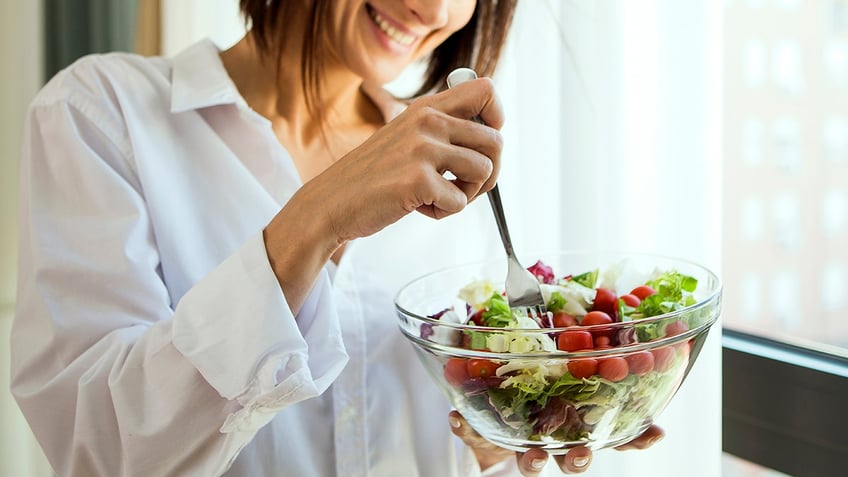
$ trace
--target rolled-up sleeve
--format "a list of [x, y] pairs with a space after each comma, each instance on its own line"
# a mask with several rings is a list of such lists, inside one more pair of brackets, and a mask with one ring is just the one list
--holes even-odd
[[[229, 416], [221, 431], [256, 429], [262, 425], [281, 407], [323, 393], [338, 375], [347, 361], [326, 270], [322, 272], [296, 319], [292, 315], [268, 262], [261, 232], [218, 267], [203, 281], [189, 291], [178, 304], [173, 320], [173, 340], [176, 347], [223, 397], [238, 401], [244, 408]], [[223, 302], [215, 297], [238, 295], [240, 300]]]

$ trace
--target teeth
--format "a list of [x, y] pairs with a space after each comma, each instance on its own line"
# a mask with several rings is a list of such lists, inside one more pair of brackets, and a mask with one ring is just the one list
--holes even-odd
[[415, 39], [414, 36], [404, 33], [398, 30], [388, 22], [375, 11], [371, 10], [371, 18], [383, 32], [393, 40], [405, 46], [411, 45]]

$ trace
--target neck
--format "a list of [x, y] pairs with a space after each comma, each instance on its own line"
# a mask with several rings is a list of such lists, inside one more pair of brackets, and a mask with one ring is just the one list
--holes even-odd
[[[234, 83], [250, 107], [271, 121], [274, 128], [302, 146], [312, 144], [320, 140], [321, 132], [334, 128], [355, 128], [367, 122], [374, 122], [375, 107], [363, 94], [360, 88], [364, 80], [329, 57], [322, 71], [320, 97], [316, 98], [311, 110], [307, 107], [306, 88], [301, 74], [303, 35], [293, 32], [279, 58], [268, 58], [265, 62], [261, 60], [250, 33], [234, 46], [221, 54], [222, 61]], [[313, 114], [318, 110], [323, 114]]]

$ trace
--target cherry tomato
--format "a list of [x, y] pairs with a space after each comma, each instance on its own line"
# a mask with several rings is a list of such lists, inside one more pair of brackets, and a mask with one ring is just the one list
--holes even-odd
[[[607, 313], [600, 311], [591, 311], [584, 316], [581, 322], [581, 324], [586, 326], [610, 324], [613, 320]], [[613, 334], [613, 330], [609, 327], [593, 327], [591, 332], [595, 338], [603, 336], [609, 337], [610, 341], [604, 345], [603, 342], [600, 346], [611, 346], [611, 336]], [[597, 349], [599, 345], [595, 345]]]
[[629, 373], [637, 375], [643, 375], [648, 373], [654, 368], [655, 362], [654, 356], [651, 352], [645, 351], [641, 351], [625, 356], [625, 359], [628, 365]]
[[593, 344], [595, 348], [606, 348], [611, 347], [611, 340], [609, 336], [603, 335], [594, 336]]
[[635, 295], [631, 294], [626, 294], [619, 297], [624, 303], [627, 306], [635, 308], [638, 307], [641, 302], [641, 299]]
[[666, 347], [657, 348], [650, 351], [654, 358], [654, 369], [659, 372], [665, 372], [672, 366], [675, 352], [673, 348], [669, 346], [664, 346]]
[[584, 316], [581, 322], [582, 325], [587, 326], [591, 325], [610, 324], [613, 320], [609, 314], [605, 312], [601, 311], [591, 311]]
[[461, 387], [464, 383], [470, 379], [470, 376], [467, 369], [466, 359], [462, 358], [450, 358], [446, 363], [444, 369], [444, 375], [447, 382], [455, 387]]
[[614, 291], [607, 288], [600, 287], [596, 289], [596, 293], [593, 304], [592, 310], [605, 312], [614, 319], [617, 317], [617, 297]]
[[592, 334], [587, 331], [579, 330], [568, 330], [560, 333], [557, 339], [557, 346], [559, 350], [568, 351], [573, 351], [589, 349], [593, 349], [593, 341]]
[[495, 376], [495, 373], [500, 366], [501, 365], [486, 359], [477, 359], [473, 358], [467, 360], [466, 365], [468, 375], [473, 378], [485, 378]]
[[603, 358], [598, 361], [598, 374], [602, 377], [610, 381], [617, 382], [622, 380], [628, 376], [628, 365], [626, 359], [619, 357], [612, 357], [608, 358]]
[[558, 328], [562, 328], [577, 325], [577, 320], [572, 316], [562, 311], [557, 311], [559, 312], [554, 313], [552, 319], [553, 327]]
[[657, 293], [652, 287], [646, 285], [642, 285], [634, 288], [630, 293], [630, 294], [635, 296], [641, 300], [643, 300], [647, 297], [653, 295]]
[[584, 358], [582, 359], [572, 360], [567, 363], [568, 371], [576, 378], [581, 379], [591, 377], [597, 373], [598, 361], [592, 358]]
[[689, 326], [684, 322], [679, 320], [674, 322], [670, 323], [666, 326], [665, 331], [666, 336], [675, 336], [683, 333], [689, 330]]

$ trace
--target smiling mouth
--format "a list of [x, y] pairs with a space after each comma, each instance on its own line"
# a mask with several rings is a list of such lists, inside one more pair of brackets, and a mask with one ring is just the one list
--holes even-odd
[[412, 35], [402, 32], [395, 27], [384, 18], [375, 10], [369, 5], [365, 5], [369, 16], [377, 27], [390, 38], [394, 41], [404, 46], [409, 46], [415, 41], [416, 37]]

